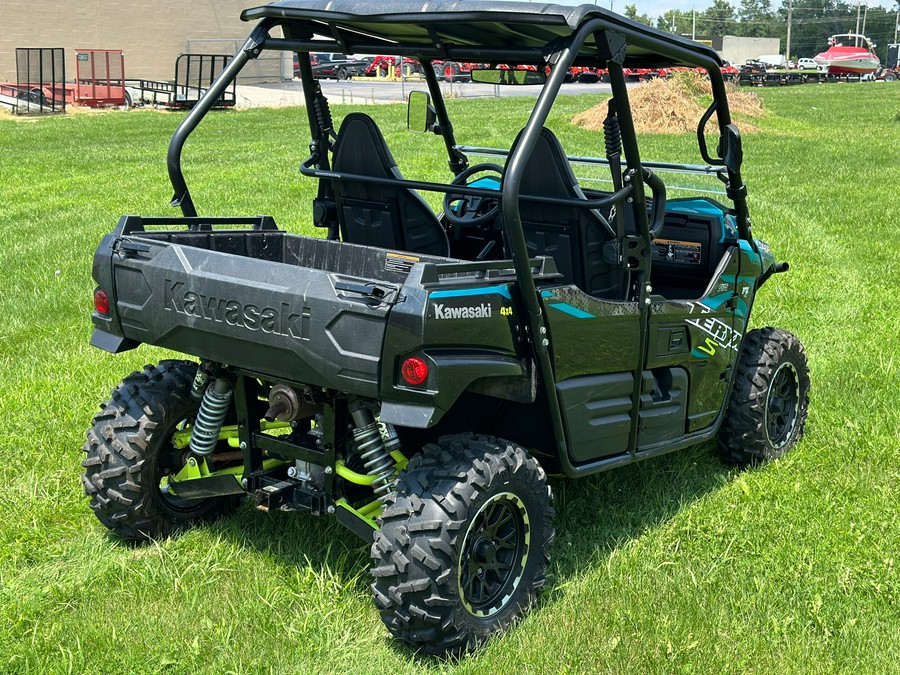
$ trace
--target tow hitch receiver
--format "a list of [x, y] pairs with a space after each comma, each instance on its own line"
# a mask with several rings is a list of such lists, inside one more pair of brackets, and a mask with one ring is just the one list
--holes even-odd
[[301, 481], [289, 480], [275, 480], [266, 476], [260, 476], [258, 482], [262, 485], [255, 491], [255, 504], [257, 509], [264, 511], [282, 510], [287, 511], [305, 511], [317, 515], [324, 515], [326, 511], [326, 498], [324, 492]]

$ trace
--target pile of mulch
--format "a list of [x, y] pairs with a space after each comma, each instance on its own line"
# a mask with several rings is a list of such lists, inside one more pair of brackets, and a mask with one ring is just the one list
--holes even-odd
[[[712, 100], [711, 83], [695, 71], [678, 72], [672, 78], [652, 80], [629, 90], [628, 95], [635, 127], [637, 133], [674, 133], [695, 132], [699, 119]], [[730, 111], [749, 118], [760, 117], [765, 114], [761, 101], [755, 93], [743, 91], [731, 83], [726, 84]], [[589, 130], [602, 131], [603, 120], [607, 113], [606, 101], [577, 115], [572, 120], [573, 124]], [[742, 132], [757, 130], [745, 120], [741, 120], [738, 124]]]

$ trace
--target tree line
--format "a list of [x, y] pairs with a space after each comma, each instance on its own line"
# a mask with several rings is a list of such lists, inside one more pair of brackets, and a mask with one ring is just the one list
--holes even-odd
[[[781, 53], [785, 52], [788, 20], [788, 0], [782, 0], [781, 7], [774, 7], [769, 0], [741, 0], [737, 8], [726, 0], [714, 0], [713, 5], [702, 11], [669, 10], [655, 20], [644, 14], [638, 14], [634, 4], [625, 6], [624, 13], [627, 17], [678, 35], [760, 37], [778, 37], [781, 41]], [[791, 58], [811, 57], [827, 49], [827, 40], [831, 35], [855, 31], [857, 24], [857, 5], [835, 0], [793, 0], [791, 25]], [[861, 7], [859, 11], [859, 31], [877, 44], [876, 52], [884, 60], [888, 44], [894, 41], [897, 14], [900, 9], [900, 0], [897, 0], [897, 7], [890, 9], [879, 7]]]

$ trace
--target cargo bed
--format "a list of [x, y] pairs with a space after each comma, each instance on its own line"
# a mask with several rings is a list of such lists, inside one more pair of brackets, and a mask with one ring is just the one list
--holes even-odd
[[[333, 388], [360, 395], [377, 397], [381, 355], [388, 312], [401, 296], [400, 290], [415, 262], [461, 262], [446, 258], [409, 254], [286, 233], [277, 229], [272, 219], [146, 219], [127, 215], [99, 247], [94, 262], [94, 275], [101, 288], [108, 288], [114, 301], [107, 318], [95, 316], [94, 344], [107, 348], [111, 339], [120, 339], [123, 349], [148, 343], [288, 381]], [[181, 230], [146, 229], [180, 224]], [[235, 225], [251, 225], [253, 229], [234, 229]]]

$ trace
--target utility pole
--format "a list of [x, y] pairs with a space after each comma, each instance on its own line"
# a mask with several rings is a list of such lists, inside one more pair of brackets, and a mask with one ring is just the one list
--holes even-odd
[[[857, 16], [856, 23], [855, 34], [859, 35], [860, 23], [860, 8], [861, 0], [857, 0]], [[854, 38], [855, 42], [855, 46], [859, 46], [858, 38]]]
[[895, 22], [894, 43], [897, 43], [898, 37], [898, 28], [900, 28], [900, 3], [898, 3], [898, 7]]
[[790, 61], [791, 55], [791, 38], [792, 16], [792, 0], [789, 0], [788, 5], [787, 33], [786, 42], [786, 52], [785, 57], [787, 61]]
[[675, 10], [672, 10], [671, 31], [674, 35], [675, 31]]
[[694, 7], [692, 10], [692, 40], [696, 40], [696, 10]]

